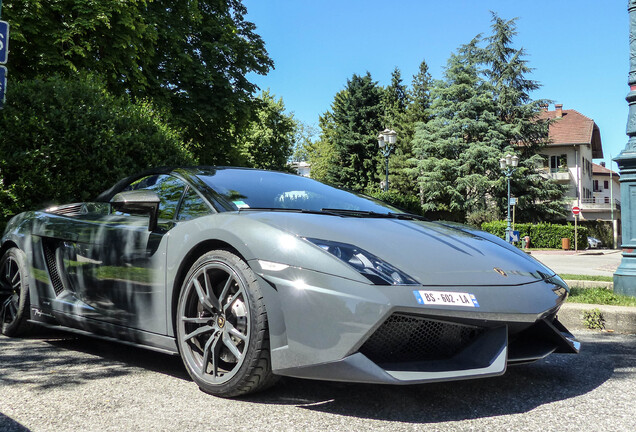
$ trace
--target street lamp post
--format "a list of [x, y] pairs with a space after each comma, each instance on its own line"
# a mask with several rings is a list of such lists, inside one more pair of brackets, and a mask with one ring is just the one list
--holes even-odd
[[386, 161], [386, 169], [385, 192], [388, 192], [389, 188], [389, 157], [394, 149], [397, 137], [397, 133], [393, 130], [386, 129], [378, 134], [378, 144], [382, 155]]
[[518, 164], [519, 159], [516, 155], [514, 156], [507, 154], [505, 157], [500, 159], [500, 167], [504, 174], [507, 179], [507, 216], [506, 239], [507, 242], [512, 243], [512, 233], [510, 211], [511, 204], [510, 203], [510, 184], [512, 175], [516, 171]]
[[630, 64], [628, 78], [629, 92], [626, 97], [629, 108], [626, 131], [629, 138], [625, 147], [615, 159], [619, 167], [620, 173], [621, 213], [622, 239], [621, 245], [622, 253], [622, 261], [613, 276], [613, 289], [615, 293], [636, 297], [636, 213], [633, 208], [636, 201], [634, 194], [636, 186], [636, 42], [636, 0], [628, 0], [629, 26], [629, 46], [630, 50], [629, 57]]

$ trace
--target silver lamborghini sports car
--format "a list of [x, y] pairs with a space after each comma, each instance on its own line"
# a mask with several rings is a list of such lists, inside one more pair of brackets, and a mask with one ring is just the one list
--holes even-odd
[[156, 169], [122, 180], [91, 202], [70, 204], [19, 214], [9, 221], [0, 244], [0, 317], [3, 334], [13, 336], [25, 333], [35, 324], [101, 337], [181, 356], [189, 374], [202, 390], [226, 398], [260, 390], [274, 383], [278, 376], [369, 383], [408, 384], [502, 375], [509, 364], [531, 362], [553, 353], [578, 353], [579, 344], [557, 319], [557, 311], [568, 295], [568, 287], [553, 271], [495, 236], [464, 226], [426, 220], [364, 196], [340, 190], [301, 176], [253, 169], [201, 167]]

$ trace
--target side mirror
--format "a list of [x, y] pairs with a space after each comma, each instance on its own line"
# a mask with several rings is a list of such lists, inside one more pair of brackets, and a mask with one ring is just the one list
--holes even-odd
[[153, 232], [157, 225], [159, 203], [160, 205], [160, 199], [154, 191], [143, 189], [138, 190], [121, 192], [115, 195], [110, 201], [110, 203], [115, 210], [127, 213], [136, 214], [149, 214], [150, 217], [148, 229]]

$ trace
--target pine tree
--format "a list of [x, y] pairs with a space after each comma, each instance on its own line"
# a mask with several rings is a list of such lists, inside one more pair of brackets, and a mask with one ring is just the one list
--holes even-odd
[[433, 83], [432, 78], [428, 70], [428, 65], [424, 59], [420, 64], [419, 69], [417, 74], [413, 76], [411, 89], [409, 93], [410, 97], [410, 103], [407, 110], [409, 123], [413, 125], [420, 122], [427, 122], [431, 117], [430, 107], [431, 105], [431, 98], [430, 91]]
[[484, 52], [478, 45], [480, 39], [476, 38], [468, 44], [461, 47], [456, 54], [451, 54], [443, 80], [435, 82], [432, 92], [431, 111], [434, 117], [427, 123], [420, 122], [416, 128], [414, 150], [423, 209], [436, 215], [463, 221], [468, 213], [488, 210], [490, 193], [498, 180], [492, 176], [493, 171], [498, 169], [499, 150], [502, 146], [503, 137], [497, 133], [495, 109], [492, 87], [481, 77], [480, 62]]
[[[511, 184], [512, 193], [520, 198], [519, 208], [524, 210], [523, 217], [536, 221], [557, 219], [565, 216], [563, 207], [560, 202], [565, 191], [563, 187], [550, 179], [543, 178], [536, 171], [535, 166], [542, 166], [542, 159], [538, 152], [547, 144], [548, 134], [548, 122], [537, 119], [542, 105], [547, 104], [545, 100], [532, 101], [530, 93], [541, 86], [535, 81], [527, 78], [533, 69], [528, 66], [523, 48], [516, 49], [511, 46], [516, 33], [516, 18], [505, 20], [492, 12], [491, 36], [487, 39], [489, 43], [485, 51], [486, 73], [493, 87], [499, 128], [507, 143], [506, 152], [515, 153], [520, 156], [520, 167]], [[506, 185], [502, 179], [495, 196], [504, 197]], [[500, 198], [499, 205], [501, 212], [507, 204], [505, 198]]]
[[347, 82], [346, 88], [337, 94], [332, 104], [331, 111], [326, 117], [326, 122], [321, 121], [321, 127], [328, 143], [332, 145], [333, 154], [328, 155], [334, 163], [328, 167], [324, 176], [326, 180], [348, 189], [362, 191], [377, 184], [377, 165], [379, 161], [377, 143], [377, 134], [382, 128], [382, 93], [376, 82], [372, 80], [371, 75], [367, 72], [364, 76], [354, 75]]

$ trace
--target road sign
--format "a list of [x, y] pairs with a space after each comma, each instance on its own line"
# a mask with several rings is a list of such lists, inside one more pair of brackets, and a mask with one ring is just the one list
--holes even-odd
[[8, 22], [0, 21], [0, 64], [6, 64], [8, 56], [9, 32], [9, 26]]
[[7, 70], [5, 66], [0, 66], [0, 108], [2, 108], [5, 102], [6, 79]]
[[510, 205], [513, 206], [517, 205], [517, 198], [513, 197], [511, 197], [510, 200]]
[[575, 216], [580, 214], [580, 212], [581, 212], [579, 207], [577, 206], [573, 206], [572, 208], [572, 212]]

